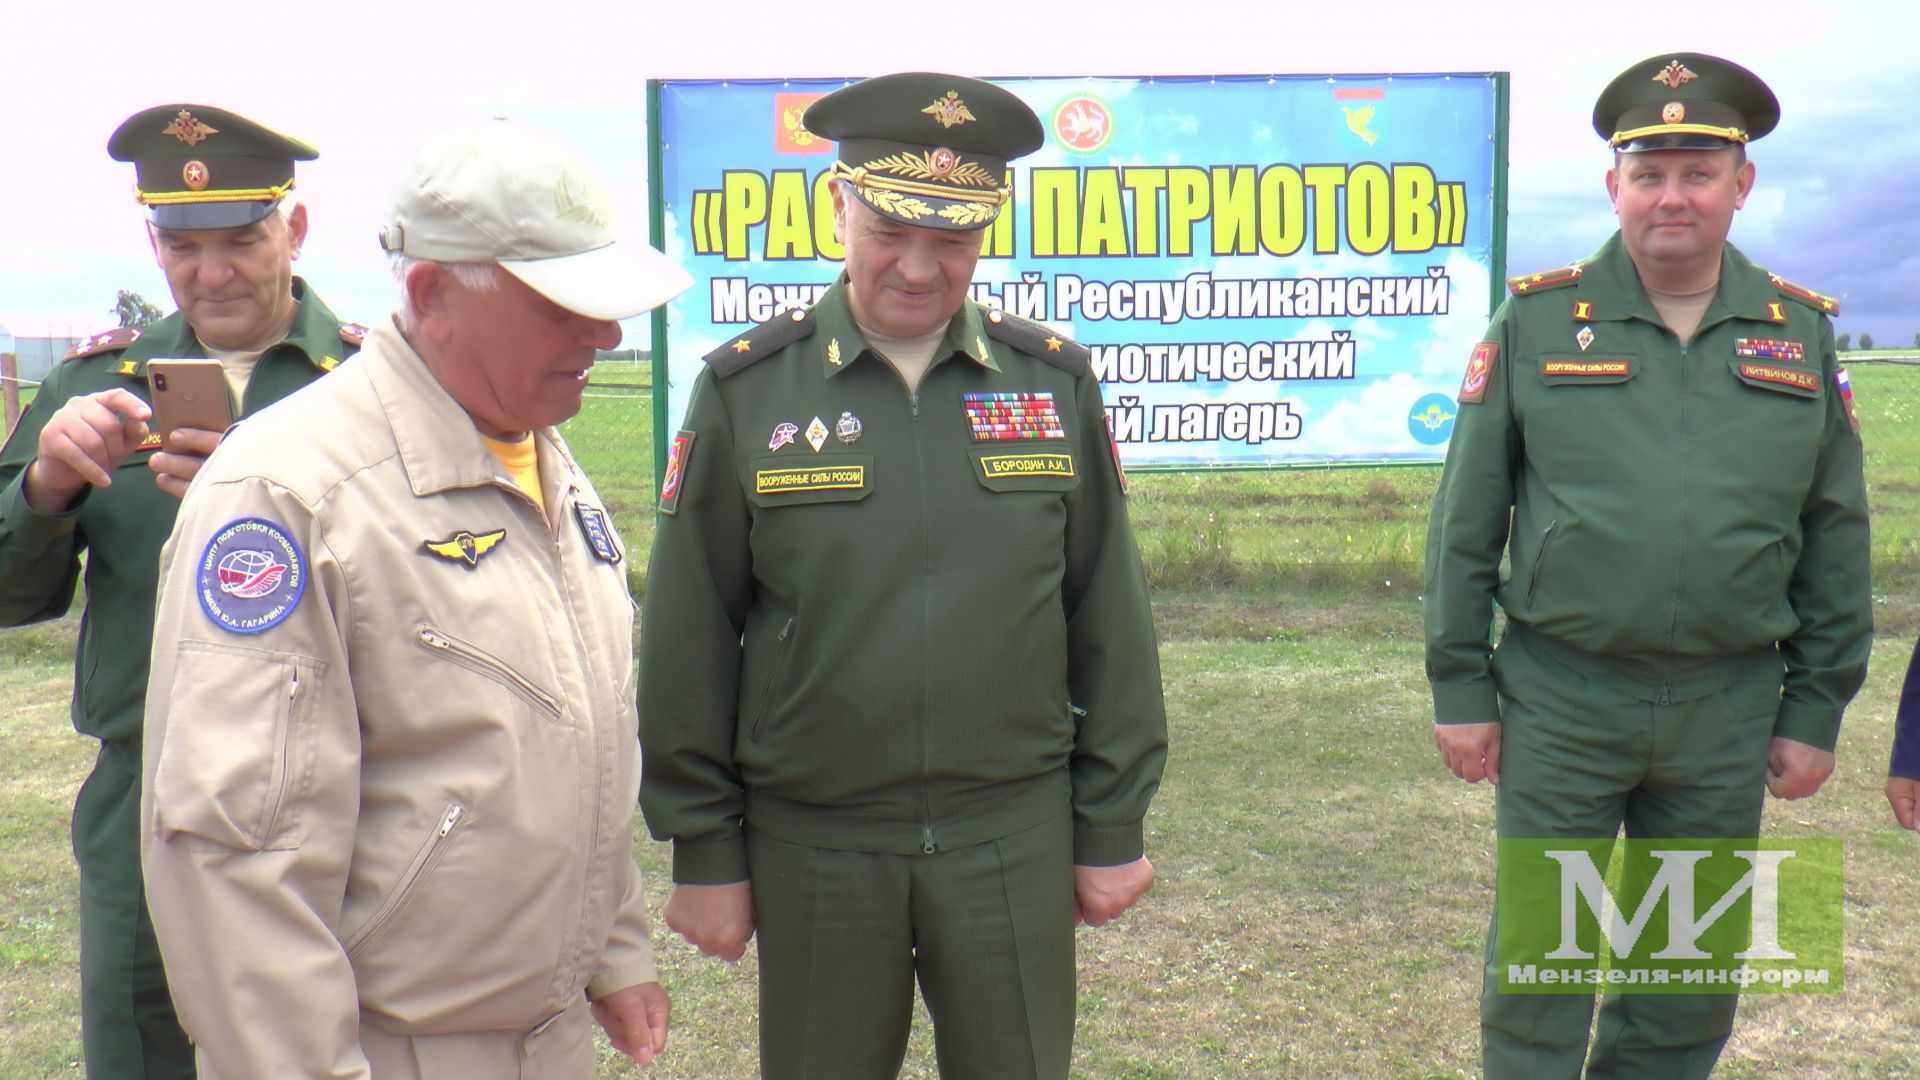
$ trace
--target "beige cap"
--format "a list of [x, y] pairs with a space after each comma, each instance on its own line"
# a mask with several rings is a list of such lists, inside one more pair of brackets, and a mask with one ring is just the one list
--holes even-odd
[[664, 304], [693, 284], [688, 272], [645, 243], [620, 241], [609, 195], [583, 159], [549, 133], [521, 122], [497, 119], [459, 127], [430, 140], [413, 154], [379, 236], [384, 251], [440, 263], [495, 263], [550, 300], [577, 314], [608, 321], [630, 317]]

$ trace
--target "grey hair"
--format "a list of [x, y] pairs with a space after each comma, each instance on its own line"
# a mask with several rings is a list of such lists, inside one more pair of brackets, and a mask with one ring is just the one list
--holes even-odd
[[[390, 271], [395, 285], [397, 296], [395, 311], [397, 324], [403, 332], [410, 334], [416, 329], [418, 313], [414, 310], [407, 286], [407, 276], [414, 266], [433, 261], [416, 258], [400, 252], [390, 252], [388, 258]], [[500, 271], [497, 265], [490, 263], [452, 263], [434, 262], [464, 287], [473, 292], [489, 292], [498, 288], [500, 283]]]

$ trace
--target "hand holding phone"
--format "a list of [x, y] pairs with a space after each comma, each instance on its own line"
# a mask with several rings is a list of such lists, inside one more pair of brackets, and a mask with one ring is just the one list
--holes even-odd
[[155, 359], [148, 362], [147, 369], [154, 414], [153, 428], [161, 437], [162, 449], [148, 460], [158, 488], [176, 498], [183, 497], [195, 474], [233, 421], [235, 409], [220, 361], [201, 359]]

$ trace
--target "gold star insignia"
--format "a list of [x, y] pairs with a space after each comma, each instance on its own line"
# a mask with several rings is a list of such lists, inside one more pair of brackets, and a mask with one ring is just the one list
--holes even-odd
[[1049, 336], [1045, 341], [1049, 352], [1059, 352], [1063, 343], [1058, 337]]
[[219, 131], [194, 118], [188, 110], [182, 109], [167, 127], [162, 131], [162, 135], [172, 135], [191, 148], [211, 136]]
[[745, 353], [750, 351], [751, 346], [750, 342], [744, 340], [740, 340], [733, 343], [733, 348], [736, 353]]

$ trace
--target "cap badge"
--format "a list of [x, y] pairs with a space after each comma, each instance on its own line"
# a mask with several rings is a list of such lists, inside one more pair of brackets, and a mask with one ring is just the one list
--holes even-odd
[[924, 181], [942, 179], [965, 186], [992, 189], [997, 185], [993, 175], [979, 163], [962, 161], [955, 152], [947, 148], [937, 148], [924, 156], [907, 151], [867, 162], [861, 167], [870, 173], [885, 173]]
[[777, 424], [770, 436], [768, 444], [769, 451], [776, 451], [792, 442], [799, 432], [799, 428], [795, 423], [783, 421]]
[[558, 217], [601, 228], [608, 228], [611, 224], [611, 215], [606, 194], [596, 184], [568, 175], [563, 175], [555, 189], [555, 207]]
[[1670, 124], [1679, 124], [1685, 119], [1685, 108], [1683, 104], [1677, 101], [1668, 103], [1663, 107], [1662, 116], [1664, 122]]
[[952, 172], [958, 159], [954, 152], [950, 148], [940, 147], [933, 150], [928, 159], [929, 169], [935, 176], [944, 177]]
[[859, 440], [863, 432], [863, 426], [860, 420], [849, 411], [843, 411], [836, 425], [836, 435], [843, 444], [851, 444]]
[[808, 443], [817, 454], [822, 448], [828, 435], [828, 430], [821, 418], [816, 415], [812, 420], [805, 433]]
[[182, 109], [167, 127], [162, 131], [162, 135], [172, 135], [189, 147], [196, 146], [210, 136], [219, 131], [194, 118], [188, 110]]
[[920, 111], [933, 117], [945, 129], [978, 119], [968, 109], [955, 90], [949, 90], [944, 97], [940, 98]]
[[1696, 74], [1675, 59], [1670, 61], [1664, 69], [1652, 76], [1651, 81], [1663, 83], [1671, 89], [1677, 89], [1687, 82], [1697, 78]]
[[209, 173], [205, 164], [198, 160], [190, 160], [184, 164], [182, 171], [182, 179], [188, 190], [197, 191], [203, 190], [209, 185]]

